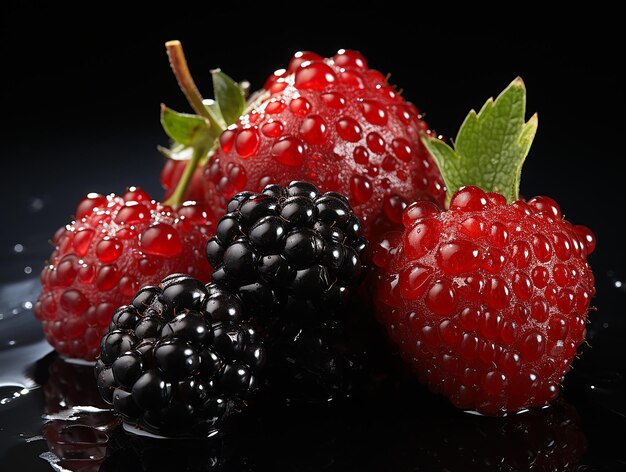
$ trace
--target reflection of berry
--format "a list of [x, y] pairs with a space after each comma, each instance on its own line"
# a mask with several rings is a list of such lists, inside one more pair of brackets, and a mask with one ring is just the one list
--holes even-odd
[[218, 435], [200, 440], [191, 438], [164, 440], [129, 434], [120, 427], [114, 431], [108, 446], [107, 457], [101, 465], [100, 472], [159, 472], [188, 471], [200, 472], [221, 471], [233, 471], [242, 472], [257, 470], [247, 464], [247, 459], [238, 451], [231, 450], [227, 437]]
[[131, 305], [121, 307], [115, 313], [108, 332], [102, 339], [100, 358], [96, 365], [98, 387], [103, 398], [129, 423], [157, 434], [168, 436], [203, 436], [220, 426], [232, 414], [245, 406], [245, 402], [258, 388], [258, 372], [265, 360], [265, 352], [256, 332], [246, 320], [246, 314], [238, 297], [215, 285], [204, 286], [199, 280], [184, 275], [176, 274], [164, 278], [159, 287], [145, 287], [138, 292]]
[[[60, 460], [59, 465], [65, 469], [85, 472], [98, 471], [106, 452], [110, 432], [115, 428], [119, 421], [111, 411], [103, 409], [108, 407], [101, 399], [93, 377], [93, 368], [68, 363], [57, 357], [49, 367], [48, 376], [43, 388], [45, 403], [45, 412], [51, 419], [44, 425], [43, 434], [49, 448]], [[81, 407], [102, 408], [104, 411], [85, 411]]]
[[41, 275], [42, 291], [34, 310], [42, 324], [48, 340], [62, 356], [95, 361], [101, 336], [110, 322], [115, 307], [128, 303], [139, 287], [157, 282], [168, 273], [187, 272], [204, 279], [208, 279], [209, 271], [201, 249], [211, 231], [212, 218], [206, 208], [198, 204], [186, 204], [176, 210], [150, 199], [144, 191], [131, 187], [124, 196], [89, 194], [77, 207], [75, 221], [57, 231], [53, 241], [55, 249]]
[[407, 361], [411, 362], [421, 378], [430, 388], [447, 396], [459, 407], [493, 413], [544, 405], [557, 396], [563, 375], [568, 371], [579, 344], [583, 341], [588, 304], [593, 291], [593, 279], [585, 257], [594, 249], [587, 238], [588, 229], [574, 226], [562, 219], [557, 203], [546, 197], [538, 197], [526, 203], [520, 200], [508, 206], [501, 195], [488, 194], [475, 187], [464, 187], [453, 196], [448, 211], [442, 212], [432, 204], [416, 203], [405, 211], [406, 232], [398, 238], [398, 246], [389, 253], [381, 252], [374, 258], [383, 269], [378, 288], [379, 315]]
[[351, 207], [342, 195], [333, 193], [322, 194], [311, 184], [304, 182], [292, 182], [287, 188], [269, 184], [260, 194], [242, 193], [235, 195], [228, 204], [228, 212], [217, 224], [216, 236], [210, 239], [206, 248], [209, 261], [214, 267], [213, 281], [233, 287], [251, 308], [261, 312], [275, 309], [290, 297], [300, 300], [309, 300], [325, 306], [334, 306], [349, 298], [349, 291], [360, 282], [365, 271], [364, 262], [368, 241], [361, 237], [361, 222], [352, 213]]
[[206, 166], [206, 175], [211, 184], [208, 201], [223, 209], [232, 195], [243, 190], [259, 191], [270, 182], [285, 185], [294, 180], [311, 181], [323, 191], [335, 191], [347, 195], [368, 236], [381, 229], [377, 221], [399, 224], [402, 209], [407, 203], [423, 197], [442, 203], [445, 191], [438, 171], [431, 157], [419, 140], [420, 133], [428, 129], [415, 106], [407, 102], [387, 81], [384, 75], [368, 67], [366, 60], [357, 51], [341, 50], [332, 58], [325, 59], [312, 52], [296, 53], [286, 70], [276, 71], [265, 84], [266, 96], [234, 125], [221, 135], [218, 151]]

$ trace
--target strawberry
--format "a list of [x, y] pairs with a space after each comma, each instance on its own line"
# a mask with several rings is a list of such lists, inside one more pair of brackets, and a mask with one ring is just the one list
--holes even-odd
[[206, 177], [211, 183], [207, 199], [217, 208], [225, 209], [228, 201], [235, 193], [244, 190], [259, 192], [270, 182], [285, 186], [296, 180], [309, 181], [323, 192], [334, 191], [348, 196], [355, 213], [364, 224], [366, 236], [385, 225], [401, 223], [401, 214], [407, 202], [424, 198], [443, 203], [445, 192], [440, 175], [431, 157], [419, 140], [420, 133], [427, 132], [427, 126], [416, 107], [408, 102], [391, 86], [380, 72], [369, 68], [365, 59], [358, 51], [340, 50], [333, 58], [324, 59], [313, 52], [298, 52], [291, 60], [287, 69], [278, 70], [266, 81], [265, 90], [250, 104], [245, 115], [221, 134], [219, 147], [206, 166]]
[[420, 379], [436, 392], [443, 393], [459, 408], [476, 410], [486, 414], [499, 414], [547, 404], [558, 396], [561, 382], [585, 336], [585, 327], [590, 297], [595, 293], [593, 276], [586, 258], [595, 249], [595, 238], [588, 228], [571, 224], [563, 218], [558, 203], [547, 197], [536, 197], [526, 202], [518, 197], [520, 170], [537, 128], [537, 115], [525, 123], [525, 88], [521, 79], [516, 79], [495, 101], [489, 100], [478, 114], [470, 111], [455, 141], [455, 149], [432, 137], [424, 136], [423, 141], [438, 163], [448, 189], [449, 204], [446, 211], [429, 202], [416, 202], [403, 212], [404, 233], [388, 234], [380, 243], [373, 259], [379, 270], [376, 285], [378, 316], [399, 348], [402, 355], [415, 369]]
[[41, 274], [42, 291], [35, 306], [35, 314], [41, 321], [49, 343], [63, 356], [91, 361], [96, 359], [102, 335], [107, 329], [116, 308], [129, 302], [140, 287], [154, 284], [170, 273], [185, 272], [208, 281], [211, 273], [202, 248], [213, 232], [212, 215], [202, 204], [188, 202], [176, 209], [153, 200], [141, 189], [131, 187], [123, 196], [90, 194], [78, 204], [73, 222], [57, 230], [52, 242], [55, 248]]

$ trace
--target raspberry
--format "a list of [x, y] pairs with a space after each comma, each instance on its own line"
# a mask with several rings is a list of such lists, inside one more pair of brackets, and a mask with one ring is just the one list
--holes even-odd
[[405, 211], [406, 231], [389, 258], [374, 258], [383, 269], [378, 285], [379, 317], [387, 327], [393, 340], [400, 345], [403, 356], [414, 365], [420, 377], [432, 390], [445, 394], [459, 407], [489, 413], [512, 411], [546, 404], [558, 395], [560, 383], [584, 337], [586, 317], [590, 298], [594, 294], [593, 280], [586, 258], [592, 245], [585, 241], [581, 231], [563, 219], [555, 202], [545, 197], [509, 204], [475, 187], [464, 187], [453, 196], [448, 211], [442, 212], [430, 203], [415, 203]]
[[204, 285], [198, 280], [186, 275], [174, 274], [163, 279], [159, 287], [147, 286], [139, 291], [130, 305], [120, 307], [115, 313], [107, 334], [102, 338], [100, 358], [96, 365], [98, 387], [103, 398], [129, 424], [156, 434], [167, 436], [208, 436], [222, 426], [231, 415], [245, 407], [245, 402], [253, 396], [259, 384], [258, 376], [265, 359], [265, 350], [238, 297], [215, 285]]
[[402, 210], [411, 201], [424, 198], [443, 203], [445, 191], [438, 169], [419, 139], [421, 133], [429, 131], [416, 107], [403, 99], [379, 72], [368, 68], [366, 60], [357, 51], [341, 50], [332, 58], [324, 59], [312, 52], [298, 52], [291, 61], [287, 70], [276, 71], [266, 82], [264, 98], [256, 102], [249, 112], [221, 135], [217, 152], [207, 165], [205, 174], [209, 184], [207, 200], [217, 208], [225, 208], [229, 197], [245, 189], [258, 192], [270, 182], [285, 185], [294, 180], [310, 181], [323, 191], [333, 191], [345, 194], [362, 222], [366, 236], [380, 233], [383, 227], [399, 224]]
[[[187, 160], [179, 160], [167, 159], [167, 160], [161, 172], [160, 179], [162, 186], [166, 191], [163, 198], [166, 199], [171, 197], [183, 174], [186, 166], [190, 162]], [[207, 183], [203, 176], [202, 167], [195, 168], [193, 177], [184, 196], [184, 200], [190, 200], [202, 203], [206, 197], [207, 189]]]
[[212, 228], [212, 215], [204, 205], [188, 202], [176, 210], [153, 200], [141, 189], [131, 187], [124, 196], [90, 194], [78, 204], [74, 221], [58, 230], [53, 239], [54, 250], [41, 274], [42, 290], [35, 307], [35, 314], [40, 319], [49, 343], [64, 357], [95, 360], [101, 336], [111, 320], [115, 307], [128, 303], [140, 286], [155, 283], [168, 273], [184, 271], [201, 278], [208, 279], [209, 268], [200, 248], [204, 245]]
[[277, 391], [288, 398], [311, 401], [326, 400], [345, 395], [352, 388], [351, 379], [364, 363], [366, 343], [360, 341], [367, 337], [368, 323], [361, 317], [333, 310], [350, 299], [351, 294], [365, 275], [368, 241], [361, 236], [361, 224], [343, 195], [332, 193], [321, 194], [314, 185], [304, 182], [292, 182], [287, 188], [269, 184], [260, 195], [246, 192], [235, 195], [228, 204], [228, 213], [218, 222], [216, 235], [207, 242], [207, 257], [214, 267], [213, 281], [234, 289], [258, 318], [265, 319], [269, 354], [273, 361], [268, 367], [268, 378]]
[[[488, 101], [478, 114], [471, 111], [457, 135], [456, 150], [433, 138], [424, 138], [424, 143], [437, 159], [451, 197], [448, 210], [444, 212], [430, 202], [417, 202], [408, 207], [403, 214], [404, 233], [388, 235], [379, 245], [373, 258], [380, 269], [377, 286], [378, 315], [405, 358], [431, 390], [444, 394], [458, 407], [488, 414], [499, 414], [547, 404], [558, 396], [561, 382], [585, 336], [585, 328], [590, 298], [595, 293], [593, 276], [586, 258], [595, 249], [595, 238], [588, 228], [572, 225], [563, 218], [558, 203], [547, 197], [535, 197], [527, 202], [519, 199], [518, 192], [521, 166], [530, 147], [537, 125], [536, 116], [525, 122], [525, 88], [521, 79], [516, 79], [497, 99]], [[462, 183], [478, 181], [488, 191]]]

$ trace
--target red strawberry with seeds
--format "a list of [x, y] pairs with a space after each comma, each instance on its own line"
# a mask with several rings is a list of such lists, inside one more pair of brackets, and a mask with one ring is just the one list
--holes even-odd
[[405, 101], [380, 72], [368, 68], [366, 60], [357, 51], [341, 50], [332, 58], [324, 59], [313, 52], [300, 52], [294, 56], [286, 70], [276, 71], [265, 84], [265, 92], [248, 108], [248, 112], [221, 134], [219, 147], [206, 166], [206, 176], [213, 186], [209, 189], [208, 202], [224, 209], [231, 195], [243, 190], [259, 192], [269, 182], [286, 185], [295, 180], [309, 181], [324, 191], [336, 191], [348, 196], [357, 216], [363, 221], [367, 235], [381, 228], [380, 223], [400, 224], [402, 211], [408, 202], [425, 198], [442, 203], [445, 192], [440, 175], [431, 157], [418, 138], [427, 128], [416, 107]]
[[520, 170], [536, 131], [536, 115], [525, 124], [525, 89], [521, 79], [516, 79], [495, 101], [489, 100], [478, 115], [472, 111], [465, 121], [455, 141], [455, 149], [433, 138], [424, 137], [424, 142], [437, 160], [451, 197], [447, 211], [427, 202], [413, 203], [403, 213], [404, 233], [389, 234], [380, 244], [373, 260], [380, 269], [377, 281], [377, 312], [403, 356], [415, 369], [420, 379], [434, 391], [444, 394], [458, 407], [488, 414], [499, 414], [547, 404], [558, 396], [560, 384], [585, 336], [585, 327], [590, 297], [595, 293], [593, 276], [586, 259], [595, 247], [595, 238], [588, 228], [571, 224], [563, 218], [558, 203], [547, 197], [536, 197], [526, 202], [518, 198]]
[[53, 239], [55, 249], [41, 275], [42, 291], [35, 306], [35, 314], [40, 319], [49, 342], [62, 356], [95, 361], [102, 335], [107, 329], [115, 309], [129, 301], [140, 287], [156, 283], [168, 273], [185, 272], [205, 280], [209, 280], [210, 272], [203, 250], [209, 235], [213, 233], [213, 216], [204, 205], [188, 202], [176, 209], [153, 200], [141, 189], [131, 188], [123, 196], [90, 194], [78, 204], [74, 221], [58, 230]]

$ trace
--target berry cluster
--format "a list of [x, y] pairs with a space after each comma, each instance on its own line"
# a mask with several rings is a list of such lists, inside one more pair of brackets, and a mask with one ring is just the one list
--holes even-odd
[[258, 372], [265, 360], [265, 351], [256, 331], [250, 323], [238, 297], [215, 285], [206, 286], [192, 277], [176, 274], [164, 278], [160, 286], [146, 287], [139, 291], [130, 305], [119, 308], [115, 313], [108, 332], [102, 339], [100, 358], [96, 365], [98, 387], [103, 398], [129, 423], [155, 433], [170, 436], [193, 435], [206, 435], [219, 426], [249, 398], [259, 386]]
[[352, 210], [347, 200], [340, 194], [329, 192], [322, 195], [312, 183], [292, 182], [287, 188], [269, 184], [260, 194], [245, 192], [235, 195], [228, 204], [228, 213], [218, 222], [216, 235], [208, 241], [206, 249], [208, 260], [214, 266], [213, 281], [236, 288], [241, 297], [259, 310], [273, 310], [286, 302], [289, 297], [299, 300], [310, 300], [324, 306], [336, 306], [349, 298], [351, 288], [360, 283], [364, 271], [367, 240], [361, 236], [361, 223]]
[[41, 275], [43, 289], [35, 307], [49, 341], [62, 356], [95, 360], [99, 393], [132, 426], [165, 436], [205, 436], [222, 426], [233, 413], [241, 410], [261, 386], [288, 399], [326, 401], [352, 393], [354, 374], [364, 371], [368, 356], [380, 343], [371, 335], [368, 305], [373, 305], [383, 327], [420, 380], [461, 408], [494, 415], [547, 404], [556, 398], [561, 382], [585, 336], [585, 322], [595, 283], [586, 257], [595, 249], [595, 238], [589, 229], [566, 222], [557, 203], [546, 197], [519, 199], [520, 173], [537, 128], [537, 115], [525, 121], [526, 88], [518, 78], [497, 97], [467, 117], [451, 147], [431, 133], [419, 113], [356, 51], [342, 50], [326, 60], [313, 52], [296, 53], [287, 68], [274, 72], [262, 90], [246, 101], [247, 89], [217, 69], [212, 71], [215, 100], [204, 100], [191, 78], [179, 41], [166, 43], [174, 73], [196, 115], [179, 113], [162, 106], [161, 123], [173, 142], [161, 178], [167, 193], [164, 202], [152, 201], [143, 190], [132, 188], [123, 196], [90, 194], [77, 208], [75, 221], [60, 229], [54, 238], [55, 249]]

